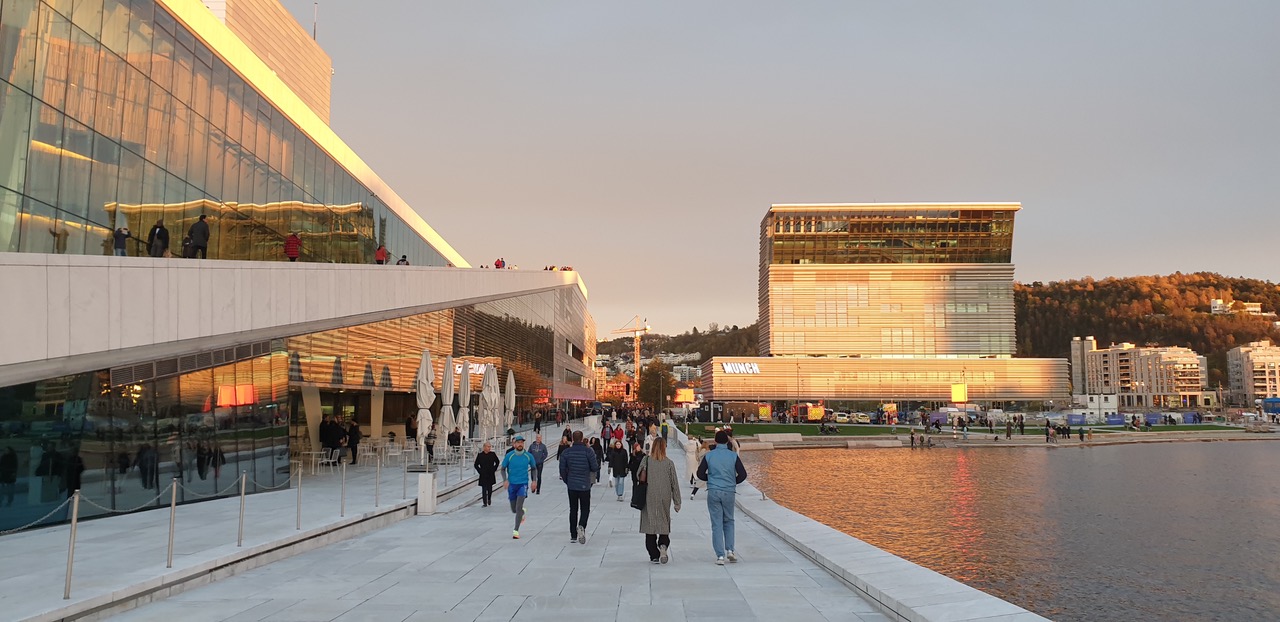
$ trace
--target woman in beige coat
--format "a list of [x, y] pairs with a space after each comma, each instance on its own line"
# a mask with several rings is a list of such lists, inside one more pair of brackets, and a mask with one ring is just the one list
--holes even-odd
[[699, 439], [690, 438], [685, 444], [686, 464], [686, 471], [690, 477], [691, 492], [690, 499], [693, 500], [698, 492], [705, 483], [701, 480], [697, 479], [696, 474], [698, 467], [708, 450], [707, 446]]
[[646, 535], [645, 542], [652, 564], [667, 563], [669, 559], [668, 552], [671, 528], [671, 509], [673, 502], [676, 512], [680, 510], [681, 496], [678, 480], [674, 463], [666, 456], [666, 440], [660, 437], [653, 440], [649, 456], [642, 463], [641, 468], [648, 486], [645, 506], [641, 513], [639, 530]]

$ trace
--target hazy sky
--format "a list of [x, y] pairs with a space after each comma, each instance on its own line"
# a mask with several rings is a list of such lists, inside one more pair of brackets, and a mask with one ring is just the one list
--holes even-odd
[[[473, 264], [490, 264], [499, 255], [527, 270], [567, 263], [582, 271], [602, 338], [640, 313], [660, 332], [676, 333], [711, 323], [750, 325], [757, 316], [758, 225], [770, 204], [794, 202], [1021, 201], [1013, 248], [1019, 281], [1208, 270], [1280, 281], [1280, 1], [1179, 0], [858, 2], [750, 1], [538, 1], [320, 0], [319, 41], [335, 60], [332, 127]], [[312, 1], [284, 0], [310, 28]]]

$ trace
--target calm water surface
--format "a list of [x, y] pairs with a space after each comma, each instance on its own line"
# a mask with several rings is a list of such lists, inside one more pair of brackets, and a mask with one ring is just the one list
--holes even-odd
[[1280, 620], [1280, 442], [1195, 442], [1058, 449], [792, 450], [743, 454], [754, 483], [779, 503], [872, 544], [1053, 619], [1065, 621], [1200, 620]]

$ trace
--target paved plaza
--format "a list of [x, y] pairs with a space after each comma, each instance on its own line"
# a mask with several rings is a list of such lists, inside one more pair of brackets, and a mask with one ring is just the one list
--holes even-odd
[[[662, 620], [812, 620], [873, 621], [887, 620], [874, 606], [739, 511], [736, 545], [741, 563], [715, 566], [705, 501], [684, 499], [681, 512], [674, 515], [670, 564], [651, 565], [638, 528], [639, 514], [603, 484], [594, 487], [587, 544], [569, 543], [566, 490], [556, 477], [554, 457], [547, 467], [545, 494], [531, 496], [526, 506], [530, 514], [517, 541], [511, 538], [512, 519], [504, 492], [495, 493], [495, 505], [486, 508], [474, 503], [443, 514], [410, 518], [378, 530], [233, 576], [118, 615], [113, 620], [239, 621], [244, 620], [347, 621], [555, 620], [559, 621]], [[684, 460], [674, 460], [683, 475]]]

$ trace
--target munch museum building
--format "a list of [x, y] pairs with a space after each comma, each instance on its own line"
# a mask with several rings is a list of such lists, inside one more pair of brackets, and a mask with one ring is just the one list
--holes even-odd
[[[414, 380], [423, 350], [432, 352], [438, 379], [447, 354], [477, 373], [492, 364], [502, 379], [515, 372], [518, 413], [573, 406], [594, 396], [595, 327], [586, 307], [587, 289], [575, 271], [475, 270], [329, 128], [330, 58], [275, 0], [5, 0], [0, 3], [0, 290], [5, 297], [0, 325], [0, 530], [65, 520], [70, 492], [82, 490], [81, 517], [166, 503], [153, 497], [176, 477], [182, 502], [233, 493], [240, 471], [248, 472], [250, 492], [289, 486], [291, 453], [316, 445], [318, 423], [326, 414], [361, 424], [365, 435], [403, 434], [403, 421], [416, 412]], [[207, 227], [207, 259], [183, 258], [180, 242], [202, 216]], [[396, 260], [403, 256], [409, 266], [375, 264], [379, 245]], [[286, 240], [296, 233], [297, 263], [286, 261]], [[169, 232], [167, 249], [151, 232], [158, 222]]]
[[717, 401], [786, 401], [857, 400], [950, 402], [955, 388], [964, 387], [969, 403], [1069, 399], [1067, 360], [1015, 358], [1012, 241], [1017, 203], [878, 204], [774, 205], [765, 216], [760, 229], [759, 357], [716, 357], [701, 366], [703, 396]]

